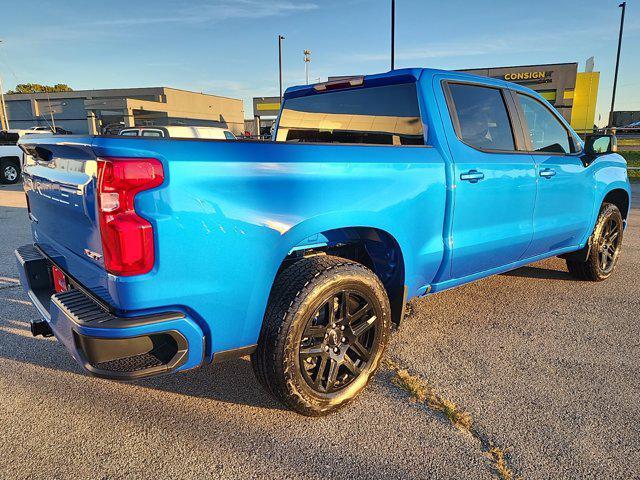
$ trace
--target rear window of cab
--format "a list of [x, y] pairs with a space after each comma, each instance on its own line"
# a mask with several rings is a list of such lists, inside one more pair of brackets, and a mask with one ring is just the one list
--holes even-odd
[[284, 103], [279, 122], [276, 139], [279, 142], [372, 144], [383, 145], [424, 145], [424, 135], [415, 83], [400, 84], [335, 91], [287, 99]]

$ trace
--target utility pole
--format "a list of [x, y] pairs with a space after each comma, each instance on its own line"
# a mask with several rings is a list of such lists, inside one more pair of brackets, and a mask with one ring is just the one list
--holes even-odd
[[[7, 130], [10, 128], [9, 123], [4, 96], [4, 90], [1, 75], [0, 78], [0, 128], [3, 130]], [[2, 40], [0, 40], [0, 43], [2, 43]]]
[[56, 133], [56, 130], [54, 117], [53, 110], [51, 104], [49, 93], [50, 92], [46, 92], [47, 94], [48, 105], [50, 113], [51, 123], [52, 133]]
[[618, 44], [615, 70], [613, 88], [611, 106], [610, 110], [608, 126], [611, 127], [613, 126], [613, 116], [615, 100], [620, 58], [622, 38], [623, 34], [624, 21], [626, 6], [626, 1], [618, 5], [622, 10], [620, 24]]
[[0, 76], [0, 130], [9, 130], [9, 121], [7, 116], [4, 95], [4, 91], [2, 82], [2, 78]]
[[278, 37], [278, 44], [279, 66], [279, 97], [280, 105], [282, 105], [282, 95], [283, 97], [282, 90], [282, 42], [285, 38], [285, 37], [279, 34]]
[[395, 67], [395, 0], [391, 0], [391, 70], [393, 71]]
[[304, 55], [305, 69], [306, 85], [309, 85], [309, 69], [311, 58], [310, 59], [311, 51], [307, 49], [303, 51]]

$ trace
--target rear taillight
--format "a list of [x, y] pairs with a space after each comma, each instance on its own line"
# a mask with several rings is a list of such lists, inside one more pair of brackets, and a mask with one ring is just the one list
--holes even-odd
[[164, 179], [162, 164], [159, 160], [151, 158], [99, 158], [98, 163], [98, 210], [105, 268], [110, 273], [121, 276], [129, 276], [147, 273], [153, 268], [155, 258], [153, 226], [146, 220], [135, 212], [134, 198], [138, 193], [161, 185]]

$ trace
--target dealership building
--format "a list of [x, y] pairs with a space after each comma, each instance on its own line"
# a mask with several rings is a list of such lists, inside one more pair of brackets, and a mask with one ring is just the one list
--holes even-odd
[[535, 90], [558, 110], [577, 132], [591, 131], [594, 126], [596, 105], [599, 80], [599, 72], [593, 71], [593, 57], [586, 62], [586, 71], [578, 72], [578, 63], [564, 63], [486, 68], [459, 70], [463, 72], [488, 77], [496, 78], [519, 84]]
[[89, 90], [49, 93], [7, 94], [5, 98], [8, 118], [12, 129], [26, 129], [36, 125], [61, 127], [75, 134], [101, 134], [107, 126], [121, 126], [126, 127], [152, 125], [160, 126], [177, 125], [218, 126], [226, 128], [238, 134], [244, 132], [244, 112], [242, 100], [164, 87]]
[[[594, 126], [600, 72], [594, 71], [594, 61], [592, 57], [587, 60], [584, 72], [578, 72], [578, 63], [562, 63], [465, 69], [457, 71], [476, 75], [500, 79], [522, 85], [536, 91], [557, 109], [578, 133], [591, 132]], [[273, 102], [270, 98], [263, 102], [258, 99], [254, 99], [254, 116], [258, 116], [262, 108], [267, 111]], [[329, 81], [338, 79], [349, 78], [349, 76], [328, 77]]]

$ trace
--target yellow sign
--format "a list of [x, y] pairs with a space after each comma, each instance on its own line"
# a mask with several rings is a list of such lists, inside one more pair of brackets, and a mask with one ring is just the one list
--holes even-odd
[[261, 103], [263, 104], [257, 103], [256, 107], [258, 111], [279, 110], [280, 108], [280, 104], [278, 103]]
[[[571, 127], [579, 133], [592, 131], [594, 125], [600, 72], [579, 72], [577, 75], [575, 88], [573, 92], [573, 106], [571, 114]], [[565, 98], [567, 93], [565, 90]]]

